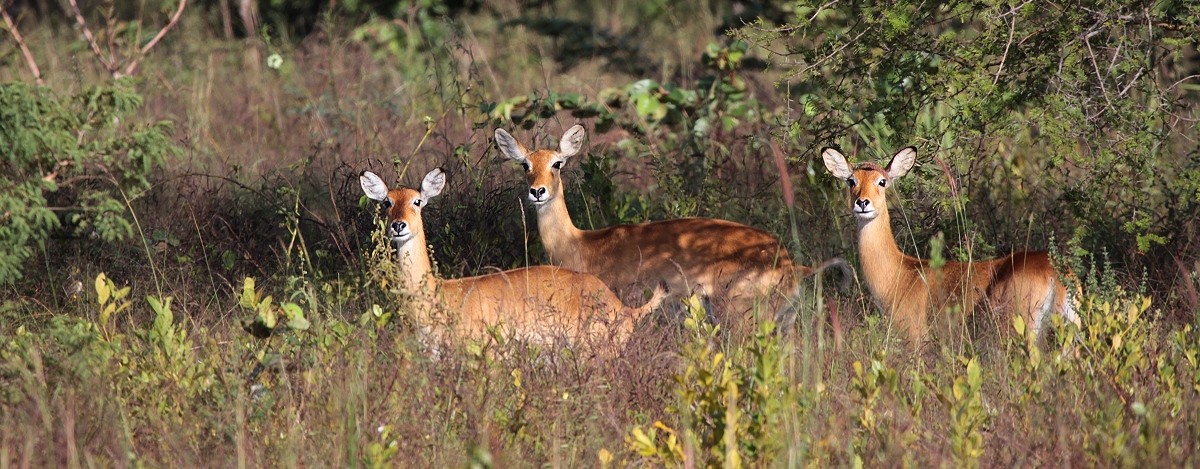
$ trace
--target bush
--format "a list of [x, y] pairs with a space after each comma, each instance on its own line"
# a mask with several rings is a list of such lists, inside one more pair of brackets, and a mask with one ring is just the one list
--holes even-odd
[[63, 101], [47, 88], [34, 88], [19, 82], [0, 85], [0, 150], [6, 157], [0, 164], [0, 211], [4, 220], [0, 227], [0, 283], [8, 283], [22, 276], [21, 265], [34, 254], [33, 246], [41, 246], [52, 231], [65, 225], [75, 234], [91, 234], [108, 243], [133, 235], [133, 226], [126, 217], [130, 204], [150, 189], [150, 174], [177, 150], [169, 138], [171, 123], [161, 122], [147, 126], [136, 127], [122, 121], [142, 106], [142, 99], [133, 89], [129, 79], [115, 81], [111, 86], [91, 86]]

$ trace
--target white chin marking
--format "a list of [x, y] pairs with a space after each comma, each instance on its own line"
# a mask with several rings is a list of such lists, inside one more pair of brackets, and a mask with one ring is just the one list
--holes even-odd
[[855, 216], [862, 220], [871, 220], [875, 218], [877, 214], [875, 211], [871, 211], [867, 212], [855, 212]]

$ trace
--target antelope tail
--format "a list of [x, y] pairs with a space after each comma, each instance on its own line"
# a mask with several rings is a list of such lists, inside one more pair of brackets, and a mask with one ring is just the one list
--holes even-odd
[[850, 265], [845, 259], [839, 257], [835, 257], [825, 261], [818, 265], [813, 267], [799, 266], [799, 271], [801, 279], [807, 278], [821, 273], [828, 268], [836, 266], [841, 270], [842, 274], [839, 287], [843, 290], [847, 289], [855, 275], [854, 269]]
[[668, 295], [668, 289], [660, 282], [655, 287], [653, 291], [652, 296], [646, 303], [639, 307], [627, 307], [627, 309], [635, 320], [644, 316], [660, 306]]

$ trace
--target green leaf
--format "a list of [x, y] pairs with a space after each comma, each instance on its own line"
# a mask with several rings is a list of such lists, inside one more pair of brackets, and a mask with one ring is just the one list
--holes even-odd
[[288, 302], [286, 303], [282, 303], [280, 306], [288, 320], [287, 325], [291, 330], [307, 330], [310, 325], [309, 321], [304, 317], [303, 311], [298, 305]]
[[170, 306], [173, 297], [166, 297], [161, 301], [157, 298], [153, 296], [147, 296], [146, 298], [152, 309], [157, 314], [153, 325], [153, 329], [157, 334], [158, 338], [162, 339], [170, 335], [173, 322], [173, 315]]
[[968, 362], [967, 369], [968, 382], [972, 388], [978, 389], [982, 383], [982, 372], [977, 358], [973, 358]]
[[221, 258], [222, 266], [225, 271], [231, 271], [235, 266], [236, 259], [236, 255], [233, 251], [229, 250], [222, 251]]
[[311, 326], [308, 320], [302, 316], [297, 316], [299, 317], [294, 317], [288, 321], [287, 325], [290, 329], [295, 330], [302, 331], [306, 330]]
[[635, 97], [635, 108], [637, 113], [642, 116], [645, 117], [657, 114], [662, 106], [661, 102], [654, 96], [647, 94], [642, 94]]

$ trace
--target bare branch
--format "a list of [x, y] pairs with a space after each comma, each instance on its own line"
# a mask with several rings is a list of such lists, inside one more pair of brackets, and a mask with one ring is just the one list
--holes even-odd
[[1112, 104], [1110, 100], [1104, 84], [1104, 78], [1100, 73], [1095, 55], [1090, 44], [1090, 40], [1086, 39], [1084, 41], [1091, 57], [1091, 61], [1103, 96], [1107, 104], [1106, 109], [1112, 109]]
[[7, 11], [7, 1], [4, 4], [0, 4], [0, 11], [8, 29], [19, 46], [26, 60], [27, 65], [34, 76], [36, 84], [40, 86], [44, 85], [40, 70], [31, 52], [17, 29], [15, 24]]
[[997, 83], [999, 78], [1003, 70], [1005, 61], [1006, 61], [1008, 52], [1013, 40], [1017, 18], [1014, 14], [1010, 24], [1010, 32], [1002, 58], [992, 84], [993, 88]]
[[115, 60], [111, 61], [106, 59], [93, 34], [88, 27], [85, 19], [78, 5], [76, 0], [68, 0], [75, 18], [94, 53], [108, 71], [112, 73], [116, 71]]
[[841, 52], [850, 45], [854, 43], [867, 32], [867, 28], [860, 32], [860, 33], [824, 57], [808, 65], [803, 69], [801, 71], [790, 74], [789, 76], [800, 76], [812, 69], [817, 67], [826, 61], [832, 58]]
[[[150, 41], [141, 49], [140, 54], [143, 56], [151, 50], [178, 22], [187, 4], [187, 0], [180, 0], [179, 6], [167, 25], [162, 28], [151, 41]], [[131, 75], [135, 72], [141, 58], [142, 57], [138, 57], [129, 65], [123, 74], [125, 76]]]

